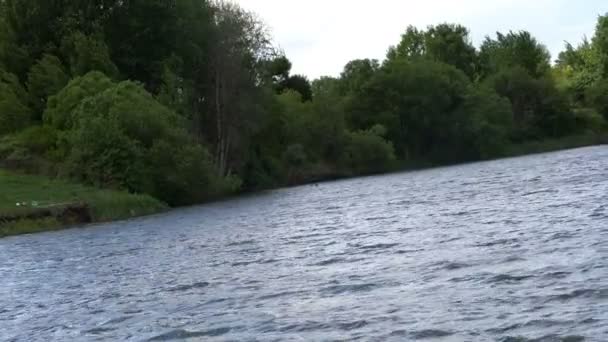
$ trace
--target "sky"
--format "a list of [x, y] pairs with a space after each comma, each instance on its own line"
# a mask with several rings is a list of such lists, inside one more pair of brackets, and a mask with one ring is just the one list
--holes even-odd
[[554, 60], [564, 46], [564, 40], [576, 44], [585, 36], [592, 37], [598, 15], [608, 13], [608, 0], [316, 0], [234, 0], [244, 8], [257, 13], [271, 31], [276, 46], [282, 48], [293, 64], [292, 74], [304, 74], [312, 79], [322, 76], [338, 76], [346, 63], [354, 59], [367, 58], [383, 59], [389, 46], [398, 44], [401, 35], [410, 24], [423, 29], [430, 25], [446, 22], [462, 24], [470, 29], [473, 42], [477, 47], [487, 35], [494, 35], [496, 31], [523, 30], [529, 31], [550, 50]]

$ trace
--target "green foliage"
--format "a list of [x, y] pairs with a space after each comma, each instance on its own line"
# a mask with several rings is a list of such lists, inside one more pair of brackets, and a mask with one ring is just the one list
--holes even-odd
[[390, 62], [399, 59], [415, 59], [423, 57], [426, 53], [426, 41], [425, 32], [416, 28], [416, 27], [410, 25], [404, 34], [402, 34], [400, 43], [396, 46], [390, 47], [387, 56], [387, 61]]
[[41, 113], [45, 106], [48, 97], [57, 93], [68, 83], [69, 79], [64, 70], [62, 63], [56, 56], [45, 54], [37, 63], [33, 65], [28, 75], [28, 81], [27, 83], [29, 92], [33, 99], [35, 110]]
[[462, 135], [462, 140], [466, 145], [463, 147], [467, 150], [463, 153], [468, 159], [486, 159], [504, 155], [506, 149], [509, 144], [509, 135], [513, 127], [513, 117], [511, 105], [508, 99], [500, 96], [490, 87], [480, 86], [471, 89], [467, 96], [462, 108], [464, 120]]
[[369, 95], [357, 107], [368, 113], [381, 113], [376, 118], [377, 122], [383, 124], [389, 129], [388, 136], [393, 143], [399, 156], [404, 159], [417, 158], [430, 155], [440, 159], [450, 154], [450, 148], [457, 138], [456, 132], [458, 120], [457, 111], [463, 102], [469, 82], [465, 74], [452, 66], [440, 63], [428, 61], [414, 61], [400, 60], [385, 66], [366, 90]]
[[111, 60], [108, 47], [102, 39], [92, 36], [87, 36], [79, 31], [65, 38], [62, 42], [62, 50], [69, 60], [70, 69], [72, 76], [81, 76], [93, 71], [98, 71], [113, 78], [117, 77], [119, 73], [117, 68]]
[[302, 101], [312, 101], [312, 90], [310, 82], [305, 76], [301, 75], [293, 75], [286, 80], [283, 85], [284, 89], [290, 89], [298, 92], [302, 97]]
[[96, 95], [84, 99], [72, 113], [73, 128], [67, 132], [67, 169], [70, 175], [76, 179], [92, 185], [125, 189], [135, 192], [152, 194], [172, 204], [185, 204], [200, 201], [233, 190], [233, 181], [216, 176], [208, 153], [204, 148], [192, 141], [182, 129], [184, 123], [176, 114], [160, 104], [139, 85], [127, 81], [116, 84]]
[[0, 136], [6, 134], [15, 132], [26, 127], [31, 123], [32, 117], [32, 113], [30, 109], [27, 105], [27, 94], [18, 81], [16, 76], [0, 70]]
[[402, 36], [400, 43], [395, 47], [390, 47], [387, 56], [387, 63], [391, 63], [399, 59], [413, 61], [422, 59], [426, 59], [451, 65], [461, 70], [468, 76], [472, 78], [474, 75], [476, 67], [476, 51], [469, 37], [469, 30], [462, 25], [444, 23], [434, 26], [429, 26], [427, 31], [417, 29], [417, 28], [410, 25]]
[[345, 166], [358, 174], [364, 174], [381, 172], [386, 171], [390, 168], [395, 160], [394, 150], [392, 144], [386, 141], [381, 135], [385, 129], [381, 126], [377, 126], [367, 131], [352, 132], [347, 135], [346, 146], [342, 159]]
[[364, 59], [362, 60], [353, 60], [346, 64], [340, 78], [341, 92], [344, 94], [354, 94], [365, 86], [373, 77], [380, 67], [377, 60]]
[[579, 129], [580, 133], [591, 133], [599, 135], [606, 130], [607, 126], [605, 118], [596, 111], [592, 109], [575, 109], [574, 113], [576, 125]]
[[601, 70], [603, 78], [608, 78], [608, 14], [601, 16], [599, 16], [596, 28], [595, 36], [593, 38], [593, 45], [597, 50], [600, 56]]
[[498, 32], [495, 39], [487, 37], [481, 46], [479, 54], [481, 75], [485, 77], [506, 68], [522, 67], [530, 75], [535, 78], [546, 75], [550, 69], [550, 55], [546, 47], [538, 42], [529, 32], [525, 31], [515, 32], [511, 31], [505, 34]]
[[186, 146], [179, 146], [173, 145], [167, 141], [157, 141], [148, 152], [147, 161], [148, 165], [153, 167], [151, 176], [153, 180], [152, 189], [147, 191], [157, 197], [162, 198], [173, 205], [180, 205], [197, 203], [237, 191], [240, 187], [240, 180], [235, 177], [220, 177], [215, 171], [210, 154], [202, 146], [191, 143]]
[[113, 86], [113, 82], [103, 74], [99, 72], [92, 72], [83, 76], [73, 79], [68, 85], [55, 95], [50, 97], [48, 101], [46, 110], [43, 115], [44, 122], [60, 130], [69, 129], [74, 125], [73, 112], [85, 99], [100, 93]]
[[295, 144], [288, 146], [284, 154], [284, 158], [286, 162], [289, 167], [299, 167], [304, 166], [307, 160], [307, 157], [304, 146], [300, 144]]
[[177, 1], [122, 0], [90, 1], [0, 0], [0, 164], [37, 173], [67, 176], [87, 184], [149, 194], [176, 205], [205, 201], [240, 189], [251, 190], [333, 177], [385, 171], [397, 164], [423, 165], [492, 158], [512, 153], [516, 146], [542, 145], [542, 140], [587, 134], [600, 136], [606, 132], [608, 113], [608, 18], [600, 16], [594, 38], [575, 47], [568, 44], [553, 68], [546, 48], [528, 32], [510, 32], [486, 38], [478, 52], [472, 44], [467, 27], [445, 23], [421, 29], [409, 26], [396, 46], [389, 48], [386, 60], [361, 59], [348, 62], [339, 78], [324, 77], [311, 82], [303, 75], [292, 75], [292, 62], [274, 46], [261, 19], [230, 1], [181, 0]]
[[307, 77], [303, 75], [290, 75], [292, 65], [287, 57], [281, 55], [267, 61], [263, 61], [263, 68], [265, 76], [270, 79], [269, 80], [276, 93], [280, 94], [286, 91], [297, 91], [301, 96], [303, 101], [312, 101], [312, 93], [311, 84]]
[[587, 99], [589, 105], [595, 109], [601, 115], [608, 121], [608, 79], [603, 79], [595, 83], [589, 88], [586, 95]]
[[79, 120], [76, 129], [70, 132], [68, 138], [69, 150], [67, 158], [67, 168], [70, 175], [79, 181], [101, 187], [105, 186], [109, 187], [127, 189], [133, 191], [142, 191], [150, 184], [145, 184], [145, 173], [143, 161], [144, 151], [141, 145], [135, 140], [128, 137], [122, 129], [121, 124], [117, 118], [87, 117]]
[[463, 26], [454, 24], [442, 24], [435, 26], [430, 26], [425, 35], [426, 45], [426, 54], [433, 60], [451, 65], [462, 71], [471, 78], [475, 75], [476, 57], [476, 51], [469, 36], [469, 30]]
[[13, 142], [17, 145], [26, 149], [29, 153], [39, 155], [44, 155], [48, 152], [53, 150], [56, 146], [58, 136], [58, 132], [51, 127], [47, 126], [35, 125], [21, 131], [12, 137]]
[[576, 49], [569, 43], [566, 44], [566, 50], [561, 53], [557, 61], [557, 65], [554, 69], [554, 76], [559, 84], [559, 88], [569, 93], [573, 102], [577, 104], [581, 104], [585, 102], [585, 97], [587, 89], [602, 78], [602, 71], [603, 69], [600, 52], [598, 48], [585, 39]]
[[183, 117], [191, 119], [194, 115], [191, 108], [194, 94], [193, 86], [191, 81], [180, 76], [183, 72], [184, 64], [183, 60], [177, 56], [173, 56], [165, 61], [161, 79], [161, 83], [157, 97], [158, 101], [162, 104], [170, 108]]
[[558, 90], [554, 81], [549, 77], [534, 79], [523, 67], [515, 67], [510, 69], [505, 69], [488, 79], [488, 83], [495, 89], [498, 94], [509, 99], [512, 106], [514, 121], [518, 131], [516, 135], [517, 140], [533, 138], [537, 139], [543, 136], [551, 136], [556, 137], [568, 134], [568, 132], [576, 131], [573, 113], [568, 105], [567, 98], [562, 92]]

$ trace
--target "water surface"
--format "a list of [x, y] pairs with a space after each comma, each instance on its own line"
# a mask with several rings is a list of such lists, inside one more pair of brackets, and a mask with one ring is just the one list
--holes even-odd
[[322, 341], [345, 340], [382, 341], [608, 341], [608, 147], [594, 147], [563, 152], [414, 172], [370, 177], [274, 191], [223, 202], [179, 210], [157, 216], [66, 231], [0, 239], [0, 341], [85, 341], [108, 340], [147, 341], [183, 340], [226, 341]]

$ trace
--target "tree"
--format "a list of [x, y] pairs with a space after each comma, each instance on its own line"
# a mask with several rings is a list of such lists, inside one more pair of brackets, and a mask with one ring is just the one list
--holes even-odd
[[57, 93], [68, 83], [69, 79], [59, 58], [53, 55], [45, 54], [37, 63], [33, 65], [28, 75], [28, 81], [27, 83], [29, 92], [33, 99], [34, 109], [39, 113], [40, 113], [36, 119], [40, 121], [48, 97]]
[[510, 69], [505, 69], [488, 79], [489, 84], [495, 89], [498, 94], [509, 99], [511, 103], [513, 112], [513, 120], [521, 135], [518, 139], [539, 138], [547, 135], [559, 137], [569, 130], [568, 126], [573, 124], [574, 114], [569, 110], [566, 96], [557, 89], [553, 80], [548, 77], [535, 79], [522, 67], [515, 67]]
[[195, 142], [185, 133], [183, 120], [169, 109], [157, 102], [142, 86], [129, 81], [111, 85], [113, 86], [100, 93], [84, 99], [73, 112], [73, 128], [67, 132], [67, 165], [71, 175], [82, 181], [100, 186], [116, 187], [149, 194], [173, 204], [186, 204], [203, 200], [224, 192], [236, 185], [231, 179], [225, 179], [217, 176], [213, 169], [210, 155], [203, 147]]
[[278, 93], [282, 92], [281, 86], [289, 79], [292, 66], [291, 61], [284, 55], [282, 54], [266, 62], [266, 66], [265, 67], [267, 71], [268, 77], [271, 78], [272, 83], [274, 84]]
[[581, 44], [575, 49], [570, 43], [566, 43], [565, 51], [560, 53], [554, 69], [554, 74], [562, 89], [570, 94], [574, 103], [581, 104], [585, 102], [585, 95], [590, 86], [598, 81], [602, 78], [602, 67], [601, 56], [598, 49], [585, 38]]
[[369, 117], [388, 128], [388, 138], [394, 142], [398, 156], [406, 160], [420, 158], [424, 156], [441, 159], [449, 154], [451, 144], [455, 143], [453, 131], [457, 128], [457, 116], [454, 115], [463, 102], [470, 82], [464, 73], [454, 67], [441, 63], [423, 60], [413, 62], [402, 60], [390, 64], [383, 68], [377, 75], [366, 90], [367, 95], [358, 106], [362, 112], [367, 111]]
[[476, 58], [476, 50], [471, 41], [468, 28], [460, 25], [443, 23], [435, 26], [429, 26], [426, 31], [418, 29], [410, 25], [401, 37], [400, 43], [395, 47], [389, 48], [386, 63], [391, 63], [399, 59], [414, 60], [423, 59], [427, 59], [451, 65], [461, 70], [471, 78], [473, 78], [475, 72]]
[[463, 121], [461, 136], [463, 155], [466, 159], [474, 160], [491, 158], [503, 155], [510, 143], [509, 139], [513, 126], [513, 117], [511, 104], [507, 98], [498, 95], [493, 89], [482, 84], [478, 84], [470, 89], [463, 104], [461, 113]]
[[426, 53], [426, 39], [424, 30], [419, 30], [415, 27], [410, 25], [404, 34], [402, 34], [400, 43], [396, 46], [391, 46], [388, 51], [387, 56], [387, 62], [391, 62], [397, 59], [405, 58], [406, 59], [415, 59], [423, 57]]
[[[180, 20], [187, 19], [177, 14], [186, 15], [181, 10], [187, 5], [195, 13], [199, 13], [193, 7], [192, 1], [165, 1], [133, 0], [126, 1], [112, 0], [111, 4], [112, 8], [105, 19], [102, 32], [110, 52], [111, 59], [123, 75], [128, 79], [137, 80], [144, 83], [147, 89], [153, 92], [157, 92], [160, 85], [160, 76], [162, 72], [162, 62], [171, 56], [172, 52], [180, 50], [180, 41], [189, 38], [193, 33], [180, 30]], [[206, 1], [199, 1], [200, 6], [205, 6]], [[98, 48], [103, 50], [103, 46]]]
[[292, 63], [284, 55], [280, 55], [265, 62], [264, 68], [272, 86], [278, 94], [280, 94], [287, 90], [294, 90], [301, 94], [302, 98], [302, 101], [312, 101], [312, 93], [311, 84], [307, 77], [303, 75], [291, 75]]
[[593, 38], [593, 44], [596, 49], [600, 55], [601, 64], [602, 72], [603, 77], [608, 78], [608, 14], [603, 16], [599, 16], [596, 28], [595, 36]]
[[32, 118], [31, 110], [27, 105], [27, 94], [24, 89], [20, 86], [17, 76], [0, 70], [0, 136], [10, 133], [13, 133], [30, 125]]
[[311, 84], [307, 77], [302, 75], [293, 75], [288, 78], [285, 82], [283, 86], [283, 91], [287, 89], [293, 90], [298, 92], [302, 97], [302, 101], [312, 101], [313, 97], [312, 89]]
[[550, 55], [546, 47], [538, 42], [529, 32], [525, 31], [515, 32], [511, 31], [505, 34], [498, 32], [495, 39], [487, 37], [481, 46], [479, 55], [480, 63], [480, 72], [483, 77], [487, 77], [501, 70], [516, 67], [522, 67], [532, 78], [538, 78], [547, 74], [550, 69]]
[[117, 78], [119, 74], [118, 69], [111, 59], [109, 49], [101, 37], [87, 36], [80, 32], [76, 32], [71, 35], [64, 38], [62, 42], [62, 47], [63, 55], [67, 58], [72, 76], [81, 76], [92, 71], [99, 71], [112, 78]]
[[607, 120], [608, 120], [608, 79], [602, 79], [593, 84], [587, 91], [586, 95], [588, 104]]
[[436, 26], [430, 26], [425, 35], [426, 56], [433, 60], [451, 65], [461, 70], [472, 79], [475, 73], [476, 57], [476, 50], [471, 41], [469, 34], [469, 30], [464, 26], [453, 24], [441, 24]]
[[346, 95], [352, 94], [356, 94], [364, 87], [366, 83], [370, 81], [375, 74], [380, 68], [380, 66], [377, 60], [363, 59], [361, 60], [354, 60], [347, 63], [342, 72], [340, 77], [341, 81], [342, 93]]
[[[254, 15], [231, 3], [219, 1], [214, 4], [214, 16], [216, 25], [214, 42], [211, 49], [210, 68], [210, 83], [207, 103], [208, 107], [209, 119], [213, 124], [207, 126], [205, 135], [215, 150], [215, 164], [220, 175], [230, 175], [234, 170], [238, 170], [244, 163], [247, 142], [258, 128], [263, 112], [257, 103], [265, 94], [256, 84], [264, 75], [263, 67], [274, 53], [265, 27]], [[199, 132], [203, 133], [203, 127], [199, 127]]]

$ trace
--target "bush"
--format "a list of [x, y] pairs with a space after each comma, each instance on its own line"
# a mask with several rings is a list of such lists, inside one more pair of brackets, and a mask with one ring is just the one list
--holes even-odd
[[374, 173], [388, 170], [395, 160], [394, 150], [393, 145], [377, 134], [378, 131], [383, 132], [381, 128], [377, 127], [367, 131], [352, 132], [348, 134], [346, 150], [343, 159], [344, 166], [357, 173]]
[[182, 118], [158, 102], [138, 84], [126, 81], [111, 86], [99, 94], [85, 98], [72, 112], [67, 127], [65, 145], [67, 172], [80, 181], [102, 187], [126, 189], [132, 192], [151, 194], [173, 205], [195, 203], [232, 191], [239, 185], [238, 180], [222, 178], [216, 174], [209, 154], [204, 147], [194, 142], [183, 128]]
[[79, 120], [78, 128], [69, 133], [68, 137], [69, 153], [66, 166], [69, 174], [78, 180], [100, 187], [108, 187], [126, 189], [137, 192], [144, 192], [146, 179], [142, 162], [144, 152], [140, 144], [126, 135], [123, 131], [119, 122], [100, 117], [90, 117]]
[[94, 96], [84, 99], [78, 107], [72, 113], [72, 118], [77, 128], [80, 120], [87, 120], [91, 118], [101, 118], [115, 122], [126, 135], [142, 144], [147, 148], [151, 148], [155, 140], [170, 136], [175, 139], [179, 139], [187, 133], [176, 131], [184, 125], [175, 113], [155, 100], [142, 86], [129, 81], [125, 81], [117, 84]]
[[49, 126], [37, 125], [25, 129], [16, 134], [13, 138], [15, 143], [31, 152], [31, 153], [43, 156], [48, 152], [56, 148], [58, 133], [55, 129]]
[[210, 154], [201, 146], [191, 142], [186, 146], [177, 147], [166, 141], [157, 141], [150, 150], [147, 157], [148, 165], [153, 166], [151, 177], [153, 181], [150, 188], [147, 192], [174, 205], [179, 205], [195, 203], [236, 191], [240, 185], [240, 181], [236, 179], [219, 177], [215, 171]]
[[576, 126], [580, 128], [580, 132], [586, 132], [590, 131], [595, 133], [599, 133], [603, 131], [606, 127], [606, 122], [605, 118], [596, 111], [592, 109], [574, 109], [575, 119], [577, 123]]
[[0, 139], [0, 163], [3, 167], [35, 173], [48, 174], [55, 174], [55, 169], [53, 163], [49, 162], [48, 155], [56, 149], [57, 133], [53, 128], [42, 126], [32, 126], [12, 135], [8, 135]]
[[113, 86], [112, 81], [102, 73], [98, 72], [91, 72], [82, 77], [78, 77], [69, 82], [68, 85], [55, 95], [50, 97], [47, 102], [47, 107], [43, 116], [44, 122], [57, 129], [70, 129], [74, 125], [72, 114], [77, 107], [86, 99], [96, 95]]

